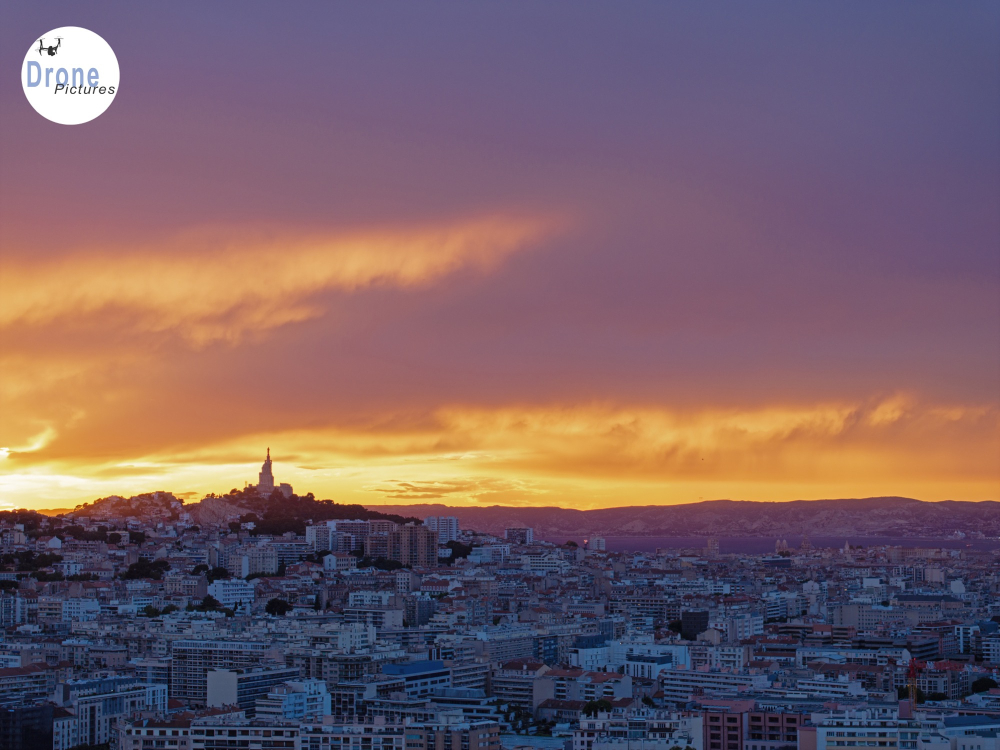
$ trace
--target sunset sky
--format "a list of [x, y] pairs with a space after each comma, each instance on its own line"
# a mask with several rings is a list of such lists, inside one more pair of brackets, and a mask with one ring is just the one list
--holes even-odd
[[[608, 506], [716, 499], [775, 500], [901, 495], [929, 500], [1000, 500], [1000, 5], [994, 2], [622, 3], [606, 2], [265, 3], [4, 3], [0, 20], [0, 507], [59, 508], [109, 495], [166, 489], [191, 500], [253, 481], [269, 446], [277, 480], [343, 502]], [[26, 50], [51, 28], [88, 27], [111, 43], [121, 65], [121, 89], [109, 110], [91, 123], [68, 127], [45, 121], [27, 103], [17, 76]]]

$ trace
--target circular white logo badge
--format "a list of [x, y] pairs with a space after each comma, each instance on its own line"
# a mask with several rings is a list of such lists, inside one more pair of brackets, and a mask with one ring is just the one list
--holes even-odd
[[62, 27], [50, 31], [35, 41], [25, 56], [22, 68], [22, 85], [27, 99], [37, 112], [52, 122], [68, 125], [80, 124], [91, 121], [106, 111], [118, 92], [120, 72], [117, 57], [106, 41], [94, 32], [78, 27]]

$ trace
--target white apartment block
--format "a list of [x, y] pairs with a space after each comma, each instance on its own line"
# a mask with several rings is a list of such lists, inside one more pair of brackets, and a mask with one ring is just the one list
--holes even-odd
[[706, 671], [686, 669], [664, 669], [659, 672], [659, 684], [667, 700], [683, 700], [692, 695], [700, 694], [736, 693], [746, 690], [763, 690], [770, 686], [770, 678], [764, 674], [744, 674], [716, 671]]
[[438, 544], [445, 544], [450, 541], [454, 541], [458, 539], [459, 533], [459, 522], [457, 518], [452, 516], [434, 516], [424, 519], [424, 525], [438, 533]]
[[812, 714], [812, 720], [816, 728], [817, 741], [816, 750], [830, 750], [843, 748], [872, 747], [888, 750], [916, 750], [921, 729], [920, 722], [914, 719], [900, 719], [896, 709], [867, 708], [859, 710], [837, 711]]
[[208, 594], [218, 600], [223, 607], [232, 608], [251, 605], [255, 597], [255, 591], [253, 582], [236, 579], [218, 580], [208, 585]]

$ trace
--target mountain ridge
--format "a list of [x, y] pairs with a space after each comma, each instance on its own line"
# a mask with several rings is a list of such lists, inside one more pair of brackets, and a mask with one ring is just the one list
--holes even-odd
[[497, 534], [510, 526], [531, 526], [539, 537], [604, 535], [609, 536], [733, 536], [756, 537], [807, 534], [815, 536], [861, 536], [940, 537], [954, 534], [1000, 536], [1000, 501], [923, 501], [912, 498], [884, 496], [880, 497], [782, 501], [714, 500], [672, 505], [650, 505], [584, 510], [558, 507], [492, 506], [473, 507], [436, 504], [369, 506], [394, 513], [405, 507], [409, 514], [424, 517], [431, 515], [455, 515], [462, 526]]
[[790, 537], [803, 534], [812, 536], [945, 538], [968, 536], [973, 538], [1000, 537], [1000, 501], [925, 501], [897, 496], [783, 501], [749, 501], [725, 499], [670, 505], [641, 505], [586, 510], [553, 506], [450, 506], [442, 503], [342, 505], [313, 499], [311, 494], [293, 500], [277, 497], [263, 499], [240, 491], [221, 496], [212, 494], [189, 504], [168, 492], [147, 493], [129, 498], [114, 496], [79, 506], [69, 513], [107, 518], [158, 517], [166, 521], [176, 520], [181, 509], [200, 523], [223, 523], [249, 515], [274, 518], [292, 529], [304, 528], [303, 522], [320, 522], [329, 518], [394, 516], [409, 519], [438, 515], [457, 516], [462, 527], [502, 536], [505, 528], [521, 526], [533, 528], [537, 537], [550, 539], [601, 536], [748, 537]]

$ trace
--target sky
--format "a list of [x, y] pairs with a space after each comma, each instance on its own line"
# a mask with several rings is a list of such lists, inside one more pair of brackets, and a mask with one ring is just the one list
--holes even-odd
[[[676, 3], [604, 2], [267, 3], [7, 3], [0, 6], [0, 311], [0, 507], [60, 508], [106, 496], [166, 489], [190, 500], [254, 482], [269, 447], [277, 481], [337, 502], [541, 505], [587, 508], [729, 499], [774, 500], [900, 495], [927, 500], [1000, 500], [1000, 5], [993, 2]], [[23, 55], [50, 28], [81, 25], [105, 37], [119, 58], [122, 85], [110, 109], [91, 123], [67, 127], [46, 121], [26, 102], [18, 77]]]

